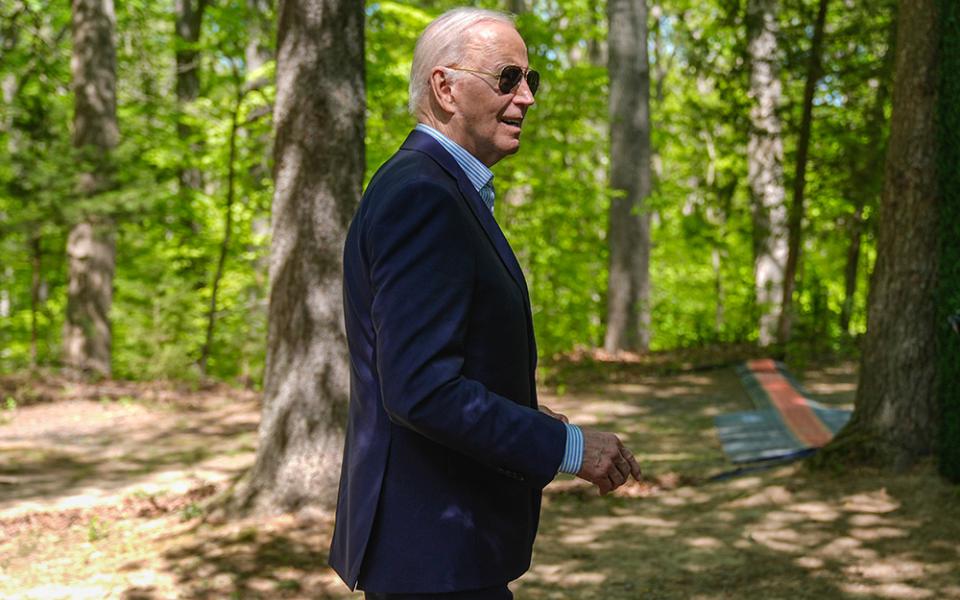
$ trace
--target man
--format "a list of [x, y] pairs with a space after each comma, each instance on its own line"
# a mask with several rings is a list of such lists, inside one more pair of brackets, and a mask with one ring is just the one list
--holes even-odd
[[506, 585], [528, 569], [539, 516], [541, 490], [559, 471], [578, 474], [606, 493], [641, 473], [635, 459], [613, 434], [577, 428], [547, 409], [538, 410], [535, 385], [536, 353], [528, 293], [522, 272], [492, 213], [494, 194], [489, 167], [518, 150], [524, 120], [540, 81], [537, 72], [529, 69], [525, 44], [507, 15], [475, 9], [457, 9], [441, 16], [426, 28], [416, 46], [410, 82], [410, 107], [420, 124], [370, 182], [348, 233], [344, 253], [344, 309], [351, 364], [351, 397], [336, 522], [329, 562], [349, 586], [362, 588], [370, 599], [442, 598], [495, 600], [513, 598]]

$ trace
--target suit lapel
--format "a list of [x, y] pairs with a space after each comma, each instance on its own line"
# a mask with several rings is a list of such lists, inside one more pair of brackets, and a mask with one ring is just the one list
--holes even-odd
[[454, 158], [434, 139], [430, 135], [417, 131], [412, 131], [401, 148], [423, 152], [440, 164], [457, 182], [459, 190], [482, 227], [504, 265], [522, 291], [526, 305], [530, 303], [527, 287], [520, 267], [513, 252], [491, 212], [483, 202], [479, 194]]

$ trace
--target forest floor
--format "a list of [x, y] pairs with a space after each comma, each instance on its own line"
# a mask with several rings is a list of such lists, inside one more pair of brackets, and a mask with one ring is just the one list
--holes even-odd
[[[542, 392], [541, 402], [580, 424], [618, 431], [643, 464], [646, 478], [603, 498], [580, 481], [563, 476], [547, 488], [532, 570], [511, 586], [518, 599], [707, 599], [960, 598], [960, 488], [943, 483], [928, 465], [895, 477], [871, 472], [811, 473], [798, 463], [717, 480], [709, 478], [732, 468], [723, 457], [712, 421], [715, 415], [752, 407], [733, 368], [683, 369], [666, 374], [643, 368], [610, 368], [599, 377], [568, 376], [570, 383]], [[0, 414], [0, 599], [320, 598], [352, 597], [325, 564], [332, 520], [328, 517], [217, 522], [203, 519], [205, 504], [253, 463], [259, 414], [258, 395], [224, 386], [200, 391], [160, 384], [111, 383], [87, 386], [35, 378], [0, 381], [0, 392], [11, 399]], [[809, 390], [825, 404], [851, 407], [856, 379], [855, 367], [843, 363], [796, 373]], [[566, 377], [554, 371], [553, 383]]]

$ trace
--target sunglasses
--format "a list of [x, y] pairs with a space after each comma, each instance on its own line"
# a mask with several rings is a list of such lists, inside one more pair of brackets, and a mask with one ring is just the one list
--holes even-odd
[[536, 70], [524, 69], [516, 65], [507, 65], [502, 68], [499, 73], [494, 73], [457, 67], [446, 67], [452, 70], [461, 71], [496, 77], [498, 80], [498, 88], [501, 94], [506, 94], [510, 93], [520, 84], [521, 80], [525, 78], [532, 94], [535, 95], [539, 87], [540, 79], [540, 75]]

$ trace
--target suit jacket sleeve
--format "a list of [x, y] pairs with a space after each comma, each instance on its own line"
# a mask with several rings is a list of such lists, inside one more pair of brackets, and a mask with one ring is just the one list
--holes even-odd
[[411, 181], [381, 197], [368, 218], [361, 242], [372, 290], [372, 317], [376, 340], [376, 361], [384, 407], [391, 421], [492, 467], [520, 474], [527, 483], [541, 488], [555, 477], [564, 451], [567, 431], [562, 423], [535, 410], [489, 391], [482, 383], [462, 376], [465, 342], [476, 267], [473, 252], [476, 230], [468, 220], [474, 218], [456, 192], [430, 180]]

